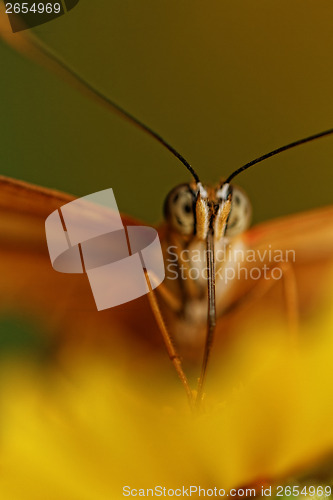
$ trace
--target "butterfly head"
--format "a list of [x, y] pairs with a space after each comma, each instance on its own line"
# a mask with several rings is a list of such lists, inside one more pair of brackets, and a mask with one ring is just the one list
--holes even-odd
[[173, 231], [189, 239], [194, 236], [201, 240], [205, 239], [210, 228], [213, 230], [216, 239], [219, 240], [224, 236], [229, 237], [234, 237], [246, 230], [250, 226], [252, 212], [251, 204], [247, 195], [241, 188], [227, 184], [222, 185], [222, 187], [212, 188], [205, 187], [200, 183], [193, 183], [191, 184], [181, 184], [172, 189], [165, 200], [164, 209], [164, 214], [168, 224]]

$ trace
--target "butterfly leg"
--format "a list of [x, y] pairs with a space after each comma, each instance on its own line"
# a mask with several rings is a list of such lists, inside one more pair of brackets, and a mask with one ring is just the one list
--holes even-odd
[[148, 277], [147, 271], [145, 271], [147, 282], [150, 290], [148, 294], [148, 298], [157, 323], [163, 338], [167, 351], [169, 357], [183, 385], [186, 392], [191, 409], [193, 409], [193, 394], [189, 384], [188, 380], [182, 367], [181, 359], [175, 348], [172, 338], [168, 330], [162, 314], [154, 291], [151, 287]]
[[[183, 309], [183, 304], [180, 298], [170, 291], [170, 290], [164, 283], [160, 283], [158, 287], [158, 293], [166, 304], [173, 312], [178, 313]], [[154, 278], [151, 272], [150, 273], [150, 279], [153, 280]]]

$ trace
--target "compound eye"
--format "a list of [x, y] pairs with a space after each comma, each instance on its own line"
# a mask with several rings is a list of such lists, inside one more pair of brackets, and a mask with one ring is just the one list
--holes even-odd
[[194, 234], [195, 226], [195, 218], [194, 214], [195, 210], [195, 195], [189, 184], [181, 184], [172, 190], [167, 197], [164, 206], [164, 214], [167, 221], [174, 230], [183, 235], [190, 235]]
[[250, 226], [252, 213], [252, 209], [250, 201], [248, 197], [242, 189], [238, 187], [234, 186], [232, 192], [231, 204], [231, 209], [225, 235], [229, 237], [233, 237], [245, 231]]

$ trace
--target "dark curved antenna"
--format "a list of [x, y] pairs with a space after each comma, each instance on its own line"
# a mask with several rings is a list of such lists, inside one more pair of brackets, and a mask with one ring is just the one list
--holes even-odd
[[[16, 49], [27, 55], [27, 51], [30, 57], [38, 62], [51, 64], [51, 69], [57, 73], [60, 73], [60, 76], [76, 87], [80, 92], [86, 95], [113, 112], [118, 114], [143, 131], [152, 137], [165, 147], [170, 152], [183, 164], [192, 175], [198, 184], [200, 181], [199, 177], [188, 161], [173, 147], [163, 138], [157, 133], [105, 95], [82, 77], [49, 48], [36, 37], [30, 36], [28, 37], [21, 34], [14, 35], [22, 39], [24, 46], [17, 46]], [[2, 31], [0, 26], [0, 36], [3, 35], [6, 41], [10, 43], [10, 41]], [[45, 61], [40, 61], [41, 57]]]
[[46, 55], [55, 62], [60, 65], [62, 69], [69, 73], [79, 84], [84, 86], [88, 92], [94, 94], [96, 98], [108, 108], [117, 113], [155, 139], [174, 155], [188, 170], [192, 175], [198, 184], [200, 181], [199, 177], [191, 165], [179, 152], [157, 133], [148, 126], [142, 122], [105, 95], [82, 77], [73, 69], [53, 53], [45, 46], [38, 44], [40, 49]]
[[333, 129], [329, 129], [327, 130], [296, 141], [281, 147], [255, 159], [234, 171], [222, 184], [221, 186], [228, 184], [239, 174], [254, 165], [282, 152], [300, 145], [320, 138], [328, 135], [333, 134]]

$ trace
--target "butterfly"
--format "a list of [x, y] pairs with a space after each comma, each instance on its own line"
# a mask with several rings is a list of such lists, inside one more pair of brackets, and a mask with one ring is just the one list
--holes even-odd
[[[124, 344], [124, 330], [140, 352], [153, 348], [160, 352], [161, 344], [156, 335], [156, 321], [160, 329], [171, 360], [184, 385], [190, 404], [201, 405], [208, 363], [211, 353], [214, 337], [226, 338], [240, 320], [240, 310], [254, 309], [259, 300], [276, 309], [274, 294], [284, 291], [279, 300], [284, 306], [291, 335], [295, 337], [300, 316], [309, 310], [325, 288], [325, 271], [332, 262], [333, 238], [332, 220], [333, 208], [329, 207], [271, 222], [249, 229], [251, 214], [250, 202], [245, 193], [232, 182], [241, 172], [279, 153], [333, 133], [331, 129], [291, 143], [262, 156], [239, 168], [214, 188], [204, 185], [196, 172], [186, 159], [158, 134], [86, 82], [79, 75], [36, 39], [18, 35], [14, 39], [5, 35], [3, 30], [4, 37], [18, 49], [29, 54], [100, 104], [118, 114], [148, 134], [169, 150], [183, 165], [192, 176], [192, 181], [174, 188], [167, 197], [164, 207], [165, 222], [159, 229], [167, 272], [166, 281], [155, 294], [150, 293], [148, 297], [154, 317], [145, 298], [112, 310], [97, 314], [87, 282], [82, 277], [58, 275], [51, 268], [45, 243], [44, 226], [45, 219], [52, 211], [73, 200], [71, 196], [6, 178], [0, 179], [1, 193], [2, 289], [2, 308], [8, 312], [13, 306], [26, 314], [38, 316], [40, 322], [52, 323], [54, 343], [67, 346], [71, 343], [108, 343], [110, 338]], [[200, 359], [201, 372], [195, 396], [183, 365], [183, 359]], [[272, 265], [272, 254], [294, 252], [293, 262], [285, 262], [283, 256]], [[123, 215], [125, 225], [135, 225], [140, 223]], [[140, 338], [136, 336], [138, 317], [144, 326], [140, 330]], [[236, 278], [236, 267], [242, 262], [242, 271]], [[99, 331], [98, 340], [91, 335], [91, 331]], [[135, 363], [140, 357], [137, 352], [130, 362]], [[256, 278], [264, 272], [269, 273], [261, 279]], [[274, 269], [280, 279], [274, 279]], [[19, 258], [23, 248], [24, 259]]]

